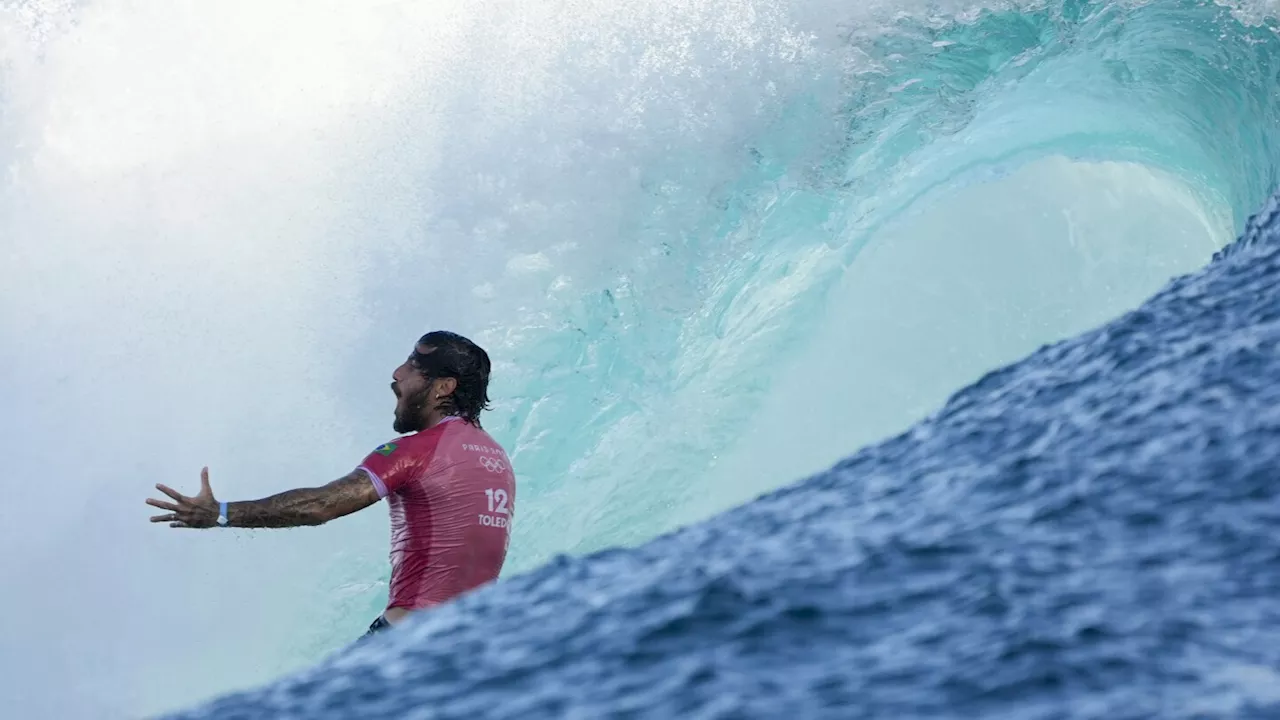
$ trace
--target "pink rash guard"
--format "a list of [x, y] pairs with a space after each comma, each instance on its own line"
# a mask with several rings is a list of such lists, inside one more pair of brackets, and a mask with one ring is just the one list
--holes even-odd
[[442, 603], [498, 577], [506, 556], [515, 496], [515, 477], [507, 455], [488, 433], [458, 417], [449, 417], [429, 428], [384, 444], [369, 454], [358, 468], [369, 474], [380, 496], [388, 500], [391, 524], [391, 576], [388, 608], [415, 610]]

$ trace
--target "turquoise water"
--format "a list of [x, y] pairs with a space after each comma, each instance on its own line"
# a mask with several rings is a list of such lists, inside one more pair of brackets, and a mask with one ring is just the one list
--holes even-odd
[[[1277, 99], [1274, 91], [1276, 38], [1270, 29], [1240, 26], [1225, 8], [1194, 3], [1112, 4], [1071, 3], [1035, 9], [995, 9], [957, 22], [952, 14], [903, 15], [889, 25], [844, 30], [845, 48], [829, 49], [813, 78], [783, 100], [764, 128], [745, 142], [743, 173], [708, 197], [673, 190], [634, 210], [640, 230], [627, 234], [652, 255], [599, 292], [566, 304], [561, 332], [517, 364], [535, 370], [512, 394], [529, 399], [510, 414], [509, 432], [532, 481], [524, 498], [527, 523], [512, 564], [526, 568], [565, 548], [584, 550], [640, 540], [687, 518], [691, 500], [707, 511], [734, 505], [782, 477], [819, 469], [859, 444], [836, 442], [762, 479], [744, 467], [710, 485], [695, 482], [735, 455], [791, 454], [786, 448], [742, 447], [743, 427], [856, 423], [870, 425], [859, 441], [905, 426], [908, 416], [886, 406], [883, 418], [809, 417], [821, 395], [862, 380], [831, 367], [803, 392], [793, 385], [818, 358], [804, 352], [861, 313], [894, 315], [908, 302], [921, 321], [953, 327], [957, 369], [927, 355], [929, 340], [894, 338], [890, 327], [854, 353], [858, 372], [883, 379], [898, 361], [875, 357], [884, 343], [918, 342], [916, 375], [903, 374], [897, 400], [914, 400], [911, 385], [948, 375], [913, 411], [924, 414], [963, 380], [1046, 342], [1090, 326], [1135, 303], [1177, 270], [1194, 267], [1236, 232], [1275, 184]], [[606, 494], [554, 533], [533, 533], [534, 517], [552, 519], [566, 504], [581, 503], [584, 483]], [[1045, 222], [1031, 231], [1027, 223], [1059, 214], [1073, 215], [1084, 233]], [[1042, 314], [1019, 325], [1008, 306], [1024, 303]], [[673, 230], [665, 216], [692, 205], [692, 221]], [[956, 279], [938, 257], [971, 265], [967, 279]], [[851, 288], [850, 274], [882, 285], [878, 294]], [[963, 285], [984, 286], [961, 312], [944, 306], [965, 301]], [[679, 166], [670, 171], [693, 186], [700, 168]], [[858, 267], [862, 261], [893, 263], [892, 274]], [[980, 327], [1002, 323], [1007, 337], [983, 337]], [[945, 329], [901, 326], [901, 335]], [[577, 428], [570, 438], [554, 429]]]
[[[1229, 242], [1276, 184], [1280, 106], [1275, 12], [1264, 3], [799, 3], [716, 0], [703, 3], [459, 3], [130, 5], [126, 3], [0, 3], [0, 252], [11, 264], [0, 298], [0, 426], [16, 477], [53, 479], [66, 506], [47, 518], [19, 510], [49, 503], [45, 482], [19, 482], [0, 524], [10, 548], [2, 569], [17, 587], [48, 588], [6, 599], [4, 633], [29, 661], [6, 674], [4, 693], [32, 713], [129, 715], [175, 706], [307, 664], [356, 636], [385, 600], [385, 518], [373, 513], [314, 531], [177, 537], [146, 525], [142, 500], [155, 480], [182, 487], [208, 462], [219, 494], [251, 497], [339, 476], [390, 433], [389, 374], [410, 340], [429, 327], [451, 327], [479, 339], [495, 359], [494, 412], [485, 423], [511, 452], [521, 477], [508, 577], [565, 554], [638, 543], [816, 471], [936, 410], [950, 393], [991, 368], [1115, 316]], [[29, 619], [50, 612], [66, 617], [66, 640], [53, 644]], [[53, 692], [52, 677], [68, 677], [72, 691]]]

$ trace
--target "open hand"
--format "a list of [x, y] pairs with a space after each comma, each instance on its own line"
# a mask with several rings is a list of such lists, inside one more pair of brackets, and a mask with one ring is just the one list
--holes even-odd
[[145, 501], [149, 505], [170, 511], [170, 513], [151, 517], [150, 522], [169, 522], [172, 528], [208, 528], [216, 525], [219, 509], [219, 503], [214, 497], [210, 486], [207, 466], [201, 470], [201, 491], [196, 497], [187, 497], [162, 484], [157, 484], [156, 488], [175, 501], [174, 503], [149, 498]]

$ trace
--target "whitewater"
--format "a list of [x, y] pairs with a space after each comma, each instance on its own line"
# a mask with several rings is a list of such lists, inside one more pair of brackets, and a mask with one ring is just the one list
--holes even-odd
[[[1280, 712], [1276, 460], [1280, 231], [1275, 199], [1280, 161], [1280, 5], [1274, 2], [851, 2], [762, 0], [517, 2], [0, 0], [0, 434], [9, 477], [1, 505], [0, 696], [6, 717], [733, 717], [1263, 717]], [[349, 647], [386, 602], [387, 519], [381, 505], [318, 529], [185, 532], [150, 525], [144, 501], [157, 481], [193, 492], [204, 464], [220, 497], [239, 500], [336, 479], [391, 435], [390, 374], [418, 335], [440, 327], [472, 336], [495, 361], [485, 426], [510, 452], [520, 483], [509, 558], [500, 582], [362, 648]]]

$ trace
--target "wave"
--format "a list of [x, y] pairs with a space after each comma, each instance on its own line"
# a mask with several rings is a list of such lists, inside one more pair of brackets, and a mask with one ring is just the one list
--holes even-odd
[[[563, 310], [572, 320], [540, 339], [537, 351], [518, 355], [517, 365], [531, 369], [513, 394], [528, 398], [509, 426], [521, 428], [517, 450], [532, 479], [513, 567], [530, 568], [557, 552], [631, 543], [745, 499], [791, 471], [820, 469], [816, 464], [779, 469], [768, 481], [695, 483], [734, 447], [781, 374], [805, 372], [795, 359], [822, 327], [846, 322], [851, 309], [831, 298], [865, 248], [960, 188], [991, 183], [1047, 158], [1137, 166], [1134, 177], [1073, 185], [1078, 196], [1123, 194], [1125, 183], [1158, 183], [1202, 235], [1189, 250], [1159, 241], [1158, 230], [1129, 228], [1113, 241], [1142, 248], [1130, 264], [1136, 282], [1087, 320], [1096, 323], [1139, 300], [1172, 273], [1194, 267], [1241, 229], [1243, 220], [1277, 184], [1276, 36], [1270, 26], [1245, 26], [1226, 7], [1190, 2], [1136, 4], [1074, 2], [929, 13], [898, 12], [892, 21], [841, 26], [841, 46], [826, 49], [813, 80], [783, 100], [770, 124], [742, 143], [749, 162], [740, 174], [705, 197], [676, 189], [635, 210], [637, 218], [624, 234], [640, 247], [661, 252]], [[998, 218], [955, 216], [951, 230], [969, 223], [990, 236], [1013, 236]], [[983, 198], [996, 208], [1027, 202], [1027, 188], [1006, 187]], [[978, 279], [992, 287], [988, 309], [1019, 270], [1011, 265]], [[946, 271], [904, 269], [898, 284], [937, 284]], [[806, 413], [802, 400], [762, 413], [767, 419]], [[571, 526], [543, 532], [566, 506], [576, 508]], [[685, 226], [673, 229], [666, 219], [688, 203], [703, 211], [682, 213]], [[1138, 214], [1162, 202], [1127, 196]], [[691, 490], [704, 497], [697, 516], [688, 512]], [[906, 425], [898, 418], [877, 428], [881, 434]], [[1030, 342], [1057, 339], [1049, 327]], [[919, 375], [947, 372], [926, 362]], [[1144, 263], [1160, 267], [1152, 277], [1141, 276]], [[1018, 356], [986, 358], [986, 368]], [[982, 318], [959, 319], [972, 329]], [[556, 429], [579, 428], [570, 438]], [[686, 240], [672, 250], [672, 235]]]
[[438, 717], [637, 716], [972, 717], [1259, 716], [1280, 706], [1273, 596], [1280, 583], [1273, 527], [1278, 488], [1271, 480], [1280, 421], [1270, 374], [1279, 364], [1280, 194], [1260, 211], [1236, 247], [1201, 271], [1177, 278], [1140, 307], [1095, 330], [1055, 343], [962, 389], [937, 415], [820, 473], [711, 519], [634, 548], [563, 559], [430, 612], [306, 671], [253, 691], [233, 694], [172, 717], [400, 717], [416, 712]]
[[[385, 534], [379, 518], [360, 518], [320, 534], [160, 541], [132, 515], [150, 483], [209, 462], [227, 493], [262, 496], [297, 478], [334, 477], [387, 436], [389, 405], [371, 394], [424, 326], [457, 328], [481, 341], [495, 359], [495, 410], [485, 423], [512, 453], [522, 488], [506, 579], [608, 547], [633, 546], [743, 503], [916, 424], [985, 372], [1112, 319], [1228, 243], [1277, 184], [1277, 43], [1274, 6], [1263, 2], [782, 2], [371, 3], [320, 8], [299, 1], [139, 7], [103, 2], [0, 2], [0, 250], [11, 262], [0, 296], [0, 426], [16, 477], [60, 477], [68, 505], [55, 519], [5, 515], [0, 536], [29, 549], [1, 561], [14, 586], [49, 589], [10, 598], [0, 618], [27, 662], [5, 678], [27, 715], [135, 714], [306, 666], [358, 635], [385, 599]], [[70, 659], [24, 619], [57, 614], [87, 647]], [[192, 615], [203, 620], [185, 649], [148, 630]], [[67, 453], [41, 450], [85, 416], [100, 428]], [[39, 505], [43, 485], [14, 488], [10, 508]], [[152, 673], [197, 668], [189, 681], [156, 688]], [[309, 452], [281, 451], [281, 436], [325, 439]], [[40, 678], [80, 677], [76, 693], [51, 693]], [[69, 338], [97, 351], [90, 363], [66, 349]], [[99, 589], [92, 608], [77, 602], [85, 582]], [[225, 627], [242, 628], [244, 642], [225, 645]]]

